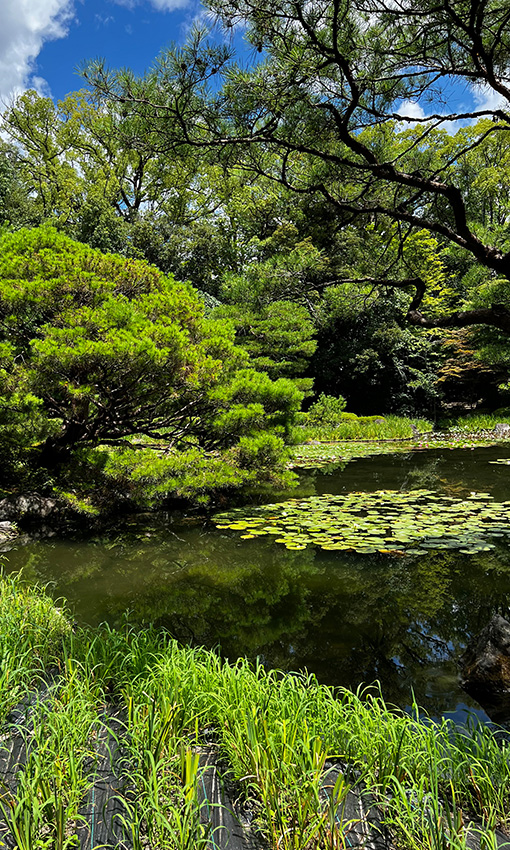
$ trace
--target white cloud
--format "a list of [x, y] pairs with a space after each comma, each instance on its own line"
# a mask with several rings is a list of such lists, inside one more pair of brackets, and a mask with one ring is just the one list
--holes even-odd
[[476, 109], [481, 110], [494, 110], [508, 108], [508, 102], [503, 96], [487, 85], [477, 85], [473, 87], [473, 97]]
[[67, 33], [67, 26], [73, 16], [72, 0], [1, 0], [0, 5], [0, 102], [5, 105], [15, 95], [29, 87], [33, 87], [46, 93], [48, 89], [46, 82], [40, 77], [34, 76], [36, 59], [45, 41], [64, 37]]
[[422, 106], [416, 101], [408, 100], [401, 103], [397, 110], [397, 114], [401, 117], [402, 122], [407, 126], [414, 126], [415, 122], [411, 119], [424, 119], [426, 114]]
[[106, 15], [104, 16], [100, 14], [96, 13], [94, 17], [95, 23], [97, 28], [104, 26], [108, 26], [111, 23], [115, 22], [114, 16], [110, 15]]
[[[177, 9], [182, 9], [190, 4], [190, 0], [147, 0], [145, 1], [157, 11], [164, 12], [171, 12]], [[118, 5], [123, 6], [129, 9], [134, 9], [135, 6], [144, 5], [144, 0], [113, 0]]]
[[36, 75], [32, 75], [30, 79], [30, 88], [32, 88], [42, 97], [51, 97], [51, 92], [50, 87], [47, 81], [42, 77]]
[[[439, 128], [445, 131], [450, 135], [454, 135], [461, 127], [469, 125], [471, 123], [469, 119], [447, 120], [441, 120], [438, 118], [443, 112], [436, 113], [434, 110], [425, 111], [419, 102], [408, 100], [401, 103], [398, 107], [395, 114], [400, 117], [400, 129], [403, 130], [415, 127], [419, 124], [425, 126], [424, 119], [433, 114], [434, 118], [430, 118]], [[457, 112], [470, 111], [467, 109], [459, 108]]]
[[151, 5], [158, 11], [172, 11], [176, 9], [185, 7], [189, 4], [189, 0], [150, 0]]

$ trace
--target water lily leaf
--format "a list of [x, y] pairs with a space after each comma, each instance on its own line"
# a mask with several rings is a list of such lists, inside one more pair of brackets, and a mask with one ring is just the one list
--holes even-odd
[[324, 494], [306, 499], [295, 499], [262, 507], [248, 517], [243, 517], [240, 509], [217, 515], [216, 527], [246, 532], [241, 537], [246, 540], [256, 536], [270, 535], [288, 548], [305, 548], [310, 544], [326, 549], [340, 550], [353, 549], [361, 553], [380, 551], [386, 553], [400, 553], [407, 548], [409, 553], [420, 554], [432, 549], [458, 549], [467, 552], [488, 551], [495, 545], [488, 542], [487, 537], [510, 535], [510, 502], [500, 503], [490, 500], [487, 494], [472, 493], [469, 498], [463, 500], [434, 493], [428, 490], [416, 490], [409, 493], [392, 491], [378, 491], [370, 493]]

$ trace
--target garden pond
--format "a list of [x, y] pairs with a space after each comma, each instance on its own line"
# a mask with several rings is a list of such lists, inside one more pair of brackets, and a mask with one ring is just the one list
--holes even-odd
[[457, 660], [470, 637], [482, 628], [496, 611], [508, 616], [510, 601], [510, 468], [510, 443], [480, 448], [427, 448], [358, 458], [302, 471], [299, 489], [289, 494], [274, 494], [272, 505], [245, 507], [211, 516], [147, 514], [127, 518], [110, 534], [77, 538], [44, 537], [15, 546], [7, 555], [6, 572], [22, 570], [27, 579], [51, 584], [52, 594], [65, 597], [77, 621], [93, 625], [105, 620], [117, 626], [126, 618], [133, 623], [150, 622], [165, 628], [182, 642], [217, 647], [226, 658], [259, 657], [266, 666], [292, 672], [305, 668], [324, 683], [352, 687], [379, 680], [386, 701], [409, 706], [414, 691], [417, 702], [431, 714], [459, 717], [467, 709], [486, 716], [458, 685]]

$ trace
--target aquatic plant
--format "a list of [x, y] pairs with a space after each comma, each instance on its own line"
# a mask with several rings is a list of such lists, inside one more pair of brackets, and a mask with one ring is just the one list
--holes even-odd
[[425, 419], [413, 419], [391, 415], [385, 416], [362, 416], [358, 417], [353, 414], [344, 414], [335, 421], [327, 419], [323, 421], [305, 418], [299, 435], [297, 428], [294, 436], [299, 436], [300, 440], [338, 440], [342, 441], [371, 440], [412, 439], [418, 433], [428, 433], [432, 431], [432, 424]]
[[291, 454], [292, 459], [290, 464], [291, 468], [309, 469], [329, 467], [337, 469], [341, 463], [346, 465], [350, 460], [378, 455], [408, 452], [413, 449], [409, 445], [396, 442], [385, 443], [348, 441], [331, 443], [315, 441], [311, 443], [306, 443], [292, 447]]
[[288, 549], [304, 549], [311, 544], [325, 550], [355, 551], [361, 553], [405, 551], [411, 554], [420, 554], [430, 549], [458, 549], [465, 554], [487, 551], [495, 547], [486, 537], [500, 537], [510, 534], [510, 502], [496, 503], [488, 493], [473, 493], [466, 501], [421, 489], [408, 492], [384, 490], [368, 493], [362, 492], [345, 495], [318, 495], [303, 499], [293, 499], [252, 510], [247, 516], [244, 508], [216, 515], [216, 528], [243, 531], [242, 539], [253, 539], [263, 536], [273, 536], [276, 543], [282, 544]]
[[[210, 805], [204, 808], [202, 790], [205, 776], [202, 755], [211, 751], [223, 774], [228, 770], [241, 806], [247, 804], [259, 832], [271, 850], [340, 850], [351, 845], [355, 825], [345, 806], [349, 794], [370, 795], [383, 826], [389, 827], [394, 848], [465, 849], [476, 832], [483, 848], [497, 847], [495, 827], [508, 831], [510, 824], [510, 742], [489, 728], [473, 724], [459, 730], [445, 720], [438, 723], [425, 719], [415, 705], [410, 715], [386, 705], [376, 688], [354, 692], [319, 685], [314, 676], [268, 671], [241, 658], [230, 663], [204, 648], [181, 647], [161, 631], [101, 628], [96, 631], [61, 629], [52, 633], [53, 661], [60, 666], [59, 684], [51, 699], [36, 705], [29, 719], [31, 754], [19, 768], [16, 786], [0, 793], [0, 817], [20, 850], [76, 847], [80, 815], [79, 801], [94, 780], [87, 761], [94, 758], [95, 736], [112, 704], [123, 710], [125, 754], [122, 767], [128, 791], [119, 794], [119, 820], [135, 850], [150, 847], [173, 850], [211, 847], [219, 842], [213, 830]], [[8, 635], [25, 622], [27, 610], [51, 610], [51, 601], [40, 591], [23, 589], [18, 580], [7, 582], [0, 580], [0, 632], [9, 623]], [[24, 665], [29, 682], [30, 659], [22, 642], [19, 658], [15, 646], [7, 663]], [[40, 635], [26, 631], [27, 640], [40, 645]]]
[[317, 440], [292, 447], [290, 468], [312, 469], [329, 467], [338, 469], [338, 465], [360, 458], [389, 454], [398, 454], [429, 450], [456, 449], [471, 449], [490, 446], [505, 442], [507, 438], [482, 433], [466, 435], [461, 433], [441, 434], [424, 434], [409, 440], [380, 442], [371, 440], [363, 441], [352, 440], [325, 442]]

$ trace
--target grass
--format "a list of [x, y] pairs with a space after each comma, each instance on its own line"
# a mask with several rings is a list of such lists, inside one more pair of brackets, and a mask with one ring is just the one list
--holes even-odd
[[380, 417], [356, 417], [352, 414], [336, 425], [309, 425], [294, 429], [290, 467], [313, 469], [334, 465], [337, 470], [339, 463], [347, 464], [350, 460], [369, 456], [414, 450], [471, 448], [482, 445], [489, 445], [508, 439], [494, 434], [494, 429], [497, 423], [510, 423], [510, 417], [487, 414], [475, 414], [453, 421], [443, 422], [443, 432], [432, 433], [432, 424], [423, 419], [410, 419], [396, 416]]
[[[466, 845], [469, 824], [475, 822], [485, 848], [494, 847], [494, 827], [510, 829], [510, 744], [488, 728], [471, 725], [458, 730], [448, 722], [422, 721], [415, 707], [413, 716], [389, 708], [376, 690], [338, 691], [318, 684], [313, 676], [284, 674], [252, 666], [243, 658], [229, 664], [205, 649], [180, 647], [161, 632], [125, 629], [70, 630], [62, 613], [55, 611], [43, 591], [26, 589], [19, 579], [0, 580], [0, 630], [3, 669], [16, 679], [16, 697], [39, 680], [44, 663], [59, 666], [61, 682], [55, 699], [37, 706], [30, 723], [31, 753], [14, 794], [5, 790], [0, 803], [19, 850], [74, 847], [79, 802], [91, 781], [88, 771], [95, 731], [109, 702], [125, 707], [130, 778], [134, 793], [123, 798], [122, 819], [130, 833], [135, 850], [148, 846], [171, 850], [187, 850], [210, 846], [210, 826], [201, 815], [199, 789], [201, 775], [200, 752], [212, 744], [272, 850], [337, 850], [348, 847], [353, 824], [337, 816], [344, 808], [349, 788], [369, 789], [381, 808], [397, 848], [429, 848], [435, 850], [462, 850]], [[328, 795], [323, 790], [324, 775], [332, 761], [343, 765]], [[13, 698], [4, 688], [0, 693], [0, 709], [6, 717]], [[48, 624], [46, 638], [42, 617], [44, 611]], [[15, 635], [22, 633], [18, 651]]]
[[449, 430], [458, 433], [475, 433], [481, 431], [493, 431], [496, 425], [501, 423], [510, 424], [510, 416], [506, 415], [500, 415], [484, 413], [475, 413], [460, 418], [449, 424]]
[[11, 708], [18, 702], [27, 685], [44, 675], [46, 669], [52, 663], [58, 648], [62, 646], [62, 638], [70, 633], [70, 625], [65, 616], [46, 595], [36, 593], [19, 582], [0, 581], [0, 720], [4, 720]]
[[432, 430], [432, 424], [424, 419], [411, 419], [404, 417], [390, 415], [383, 417], [378, 416], [345, 418], [334, 424], [318, 424], [310, 425], [305, 422], [304, 426], [294, 430], [294, 439], [298, 442], [305, 442], [309, 440], [340, 441], [389, 440], [412, 439], [416, 432], [426, 433]]
[[[416, 418], [400, 417], [395, 415], [358, 417], [353, 414], [347, 414], [334, 424], [320, 423], [312, 424], [305, 414], [301, 414], [302, 426], [294, 429], [292, 436], [294, 444], [303, 444], [313, 440], [329, 442], [340, 441], [372, 441], [419, 439], [419, 435], [431, 434], [433, 427], [428, 420]], [[484, 413], [474, 413], [455, 420], [451, 420], [443, 422], [443, 430], [455, 437], [460, 437], [479, 434], [481, 432], [492, 432], [498, 423], [510, 424], [510, 416]]]

